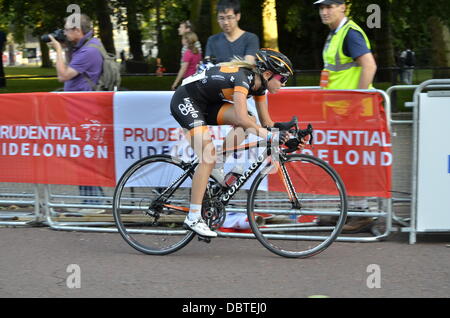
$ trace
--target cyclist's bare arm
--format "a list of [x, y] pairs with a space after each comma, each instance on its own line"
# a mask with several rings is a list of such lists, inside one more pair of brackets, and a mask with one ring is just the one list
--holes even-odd
[[268, 104], [266, 98], [266, 96], [265, 96], [261, 98], [255, 98], [255, 103], [256, 109], [258, 113], [258, 117], [263, 127], [273, 127], [274, 123], [270, 116], [270, 114], [268, 110]]
[[247, 99], [245, 93], [235, 91], [233, 99], [234, 103], [234, 109], [236, 121], [236, 125], [243, 128], [245, 130], [251, 129], [258, 136], [263, 138], [267, 138], [269, 132], [256, 123], [252, 121], [248, 115], [247, 104]]

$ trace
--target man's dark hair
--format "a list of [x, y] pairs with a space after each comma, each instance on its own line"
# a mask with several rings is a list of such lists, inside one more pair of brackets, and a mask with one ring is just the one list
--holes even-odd
[[223, 13], [230, 9], [234, 10], [234, 14], [239, 14], [240, 12], [240, 4], [239, 0], [220, 0], [217, 5], [217, 13]]

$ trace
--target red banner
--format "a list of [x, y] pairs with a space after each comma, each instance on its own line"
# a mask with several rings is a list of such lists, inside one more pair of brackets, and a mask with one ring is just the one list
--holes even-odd
[[[356, 196], [367, 196], [390, 197], [392, 158], [392, 145], [380, 94], [376, 92], [370, 92], [315, 90], [289, 90], [281, 90], [278, 94], [269, 94], [269, 105], [272, 118], [276, 121], [289, 121], [293, 115], [297, 115], [303, 129], [310, 122], [315, 130], [313, 147], [308, 146], [303, 152], [320, 158], [332, 165], [342, 177], [349, 195]], [[316, 172], [303, 169], [295, 173], [306, 181]], [[270, 180], [270, 187], [274, 189], [282, 185], [277, 174], [272, 174]], [[308, 191], [326, 191], [327, 186], [316, 182], [317, 188]]]
[[115, 184], [113, 127], [113, 93], [78, 93], [68, 94], [46, 93], [31, 93], [29, 94], [2, 94], [0, 108], [1, 113], [0, 124], [0, 156], [1, 182], [9, 182], [111, 186]]
[[[140, 144], [124, 144], [123, 129], [135, 129], [155, 125], [155, 117], [163, 129], [174, 128], [178, 125], [170, 115], [169, 106], [172, 95], [168, 92], [128, 92], [122, 93], [93, 92], [87, 93], [59, 93], [0, 94], [0, 182], [14, 182], [80, 185], [114, 186], [123, 169], [116, 173], [118, 167], [125, 168], [140, 157], [140, 152], [144, 155], [158, 151], [166, 154], [178, 141], [169, 139], [165, 141], [146, 139]], [[304, 152], [320, 158], [330, 163], [342, 177], [349, 195], [390, 197], [392, 159], [391, 142], [380, 94], [376, 92], [365, 92], [285, 89], [274, 95], [269, 95], [270, 113], [275, 121], [289, 121], [293, 115], [297, 115], [303, 129], [310, 122], [314, 128], [314, 146], [306, 148]], [[327, 191], [332, 186], [326, 184], [319, 171], [306, 168], [295, 172], [297, 182], [312, 180], [307, 186], [311, 192]], [[278, 174], [270, 175], [270, 189], [282, 186]], [[119, 133], [114, 140], [114, 130]]]

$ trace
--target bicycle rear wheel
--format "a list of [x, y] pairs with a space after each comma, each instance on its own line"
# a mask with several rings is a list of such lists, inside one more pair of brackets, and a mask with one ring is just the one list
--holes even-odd
[[[345, 223], [347, 212], [347, 204], [345, 188], [341, 179], [334, 169], [325, 162], [312, 156], [300, 154], [292, 154], [278, 162], [272, 168], [268, 167], [264, 168], [255, 179], [250, 190], [247, 206], [247, 211], [250, 224], [257, 239], [270, 251], [281, 256], [295, 258], [306, 258], [317, 254], [325, 250], [337, 237]], [[257, 224], [256, 215], [261, 215], [267, 219], [265, 225]], [[327, 216], [327, 225], [319, 221]]]
[[[137, 250], [146, 254], [159, 255], [165, 255], [176, 251], [188, 244], [195, 235], [192, 231], [188, 231], [183, 228], [183, 221], [187, 214], [190, 195], [191, 177], [190, 173], [185, 174], [189, 166], [170, 156], [158, 155], [141, 159], [135, 163], [123, 174], [116, 187], [113, 202], [113, 213], [118, 230], [126, 242]], [[184, 178], [180, 179], [184, 174]]]

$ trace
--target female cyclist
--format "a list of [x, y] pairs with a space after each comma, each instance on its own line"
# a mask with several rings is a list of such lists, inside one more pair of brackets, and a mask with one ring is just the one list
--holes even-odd
[[[229, 133], [224, 142], [224, 150], [230, 142], [239, 144], [245, 139], [245, 134], [238, 134], [239, 130], [251, 131], [258, 136], [274, 142], [283, 143], [287, 138], [287, 134], [283, 132], [272, 133], [264, 127], [273, 127], [274, 123], [269, 114], [265, 92], [275, 93], [286, 83], [293, 70], [292, 64], [286, 56], [279, 52], [269, 49], [262, 49], [256, 53], [256, 64], [251, 64], [239, 59], [218, 65], [186, 79], [173, 95], [171, 102], [171, 113], [180, 125], [188, 131], [187, 137], [199, 160], [199, 164], [194, 174], [192, 182], [191, 203], [189, 213], [184, 222], [186, 227], [202, 236], [211, 237], [216, 237], [217, 233], [211, 230], [201, 217], [201, 205], [209, 178], [216, 162], [215, 148], [206, 125], [232, 125], [236, 128]], [[258, 125], [254, 116], [248, 113], [246, 99], [253, 96], [260, 121], [263, 126]]]

